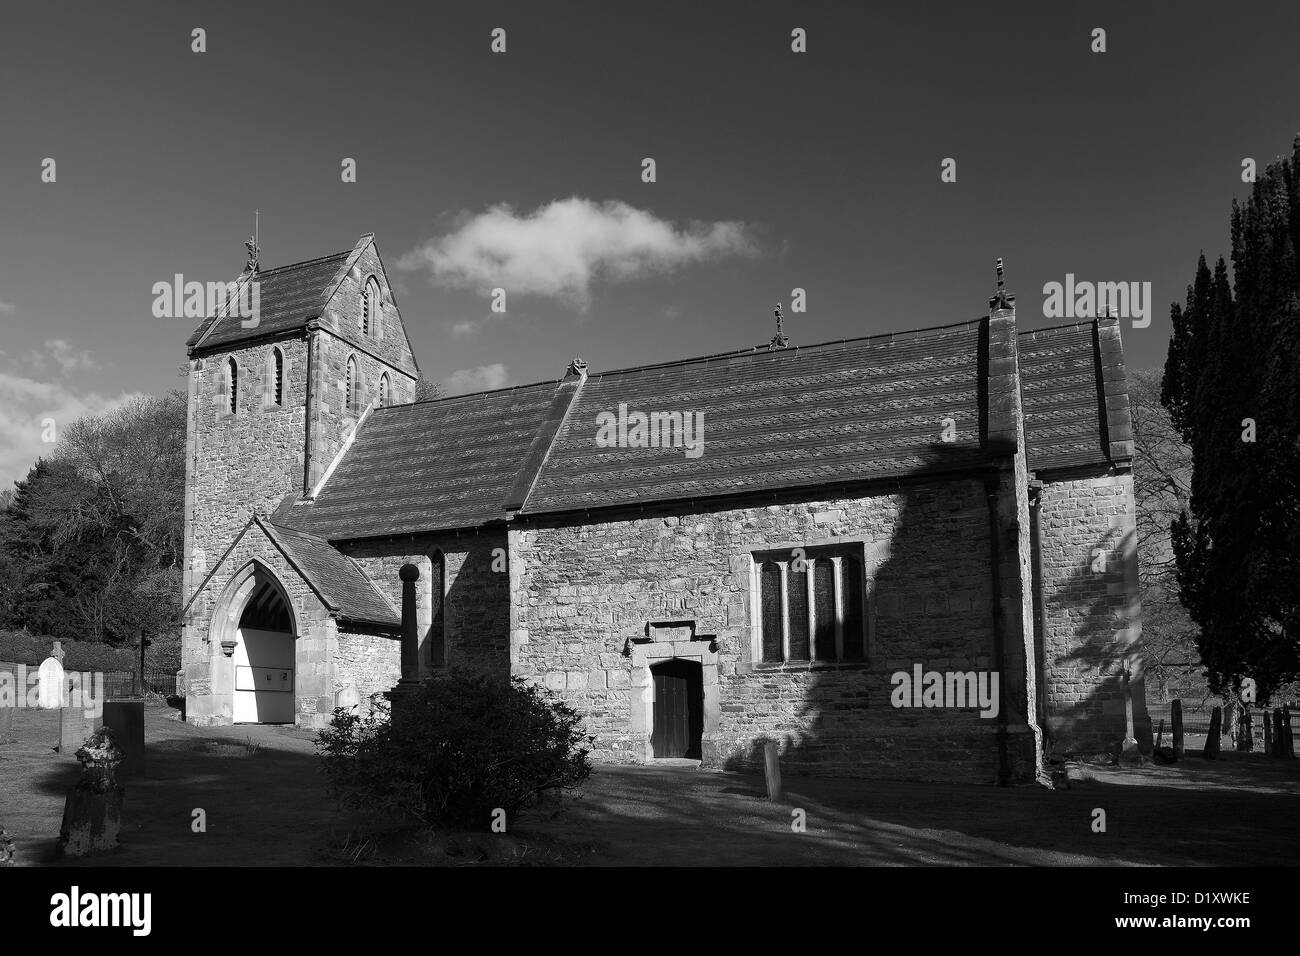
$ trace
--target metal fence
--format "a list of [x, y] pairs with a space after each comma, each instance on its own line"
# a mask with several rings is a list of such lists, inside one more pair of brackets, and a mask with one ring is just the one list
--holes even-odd
[[[104, 671], [104, 693], [109, 698], [138, 696], [142, 695], [138, 671]], [[175, 672], [145, 670], [144, 674], [143, 687], [144, 692], [167, 696], [176, 694], [177, 676]]]
[[[1183, 700], [1183, 729], [1185, 735], [1208, 735], [1213, 708], [1223, 706], [1221, 701], [1212, 698], [1202, 701]], [[1147, 709], [1150, 717], [1153, 736], [1158, 734], [1163, 720], [1165, 744], [1170, 744], [1172, 740], [1171, 702], [1148, 702]], [[1276, 709], [1287, 709], [1291, 715], [1293, 726], [1300, 703], [1295, 700], [1279, 700], [1270, 703], [1266, 708], [1250, 707], [1253, 736], [1263, 741], [1263, 733], [1261, 715], [1266, 711], [1270, 714]], [[1228, 714], [1225, 707], [1220, 733], [1226, 738], [1234, 729], [1228, 725]]]

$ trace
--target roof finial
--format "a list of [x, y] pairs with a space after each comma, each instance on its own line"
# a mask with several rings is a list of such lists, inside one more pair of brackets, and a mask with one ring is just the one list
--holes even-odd
[[997, 257], [996, 262], [996, 270], [997, 282], [995, 294], [989, 299], [990, 311], [1009, 310], [1014, 310], [1015, 297], [1007, 292], [1005, 285], [1005, 274], [1002, 257]]
[[782, 348], [788, 347], [789, 341], [783, 330], [783, 324], [782, 305], [779, 301], [774, 312], [776, 320], [777, 331], [769, 343], [769, 349]]
[[577, 375], [585, 378], [587, 372], [587, 363], [579, 356], [575, 356], [568, 366], [566, 372], [569, 375]]
[[255, 210], [255, 232], [245, 243], [248, 256], [246, 262], [245, 271], [251, 274], [257, 272], [259, 267], [260, 247], [260, 210]]

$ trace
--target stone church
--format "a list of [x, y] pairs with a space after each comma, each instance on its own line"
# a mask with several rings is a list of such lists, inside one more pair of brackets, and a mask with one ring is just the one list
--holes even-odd
[[[345, 252], [264, 271], [252, 259], [241, 280], [260, 282], [259, 316], [213, 315], [189, 339], [183, 667], [187, 720], [201, 725], [267, 721], [322, 728], [342, 695], [388, 692], [400, 677], [401, 566], [414, 564], [421, 673], [466, 667], [536, 681], [582, 712], [597, 760], [632, 763], [684, 756], [710, 767], [753, 768], [774, 740], [788, 772], [1003, 782], [1034, 780], [1052, 755], [1151, 747], [1142, 683], [1130, 419], [1118, 320], [1106, 318], [1020, 332], [1013, 299], [999, 286], [984, 316], [929, 328], [807, 345], [784, 340], [713, 355], [595, 373], [577, 358], [552, 381], [417, 402], [418, 366], [373, 235]], [[899, 677], [928, 676], [997, 676], [996, 715], [938, 693], [923, 706], [897, 706]]]

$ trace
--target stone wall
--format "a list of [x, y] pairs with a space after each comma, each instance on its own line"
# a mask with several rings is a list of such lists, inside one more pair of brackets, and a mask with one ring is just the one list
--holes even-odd
[[1041, 631], [1046, 747], [1056, 753], [1118, 751], [1126, 728], [1122, 673], [1124, 660], [1134, 657], [1137, 661], [1132, 688], [1138, 744], [1149, 751], [1151, 731], [1146, 713], [1140, 663], [1141, 645], [1140, 607], [1137, 580], [1135, 514], [1131, 474], [1122, 473], [1044, 482], [1040, 501]]
[[394, 688], [401, 676], [401, 645], [399, 637], [372, 630], [361, 631], [356, 625], [343, 625], [340, 627], [333, 689], [335, 693], [350, 685], [355, 685], [363, 699], [373, 694], [387, 692]]
[[[764, 738], [779, 741], [785, 766], [821, 774], [866, 773], [912, 778], [994, 780], [998, 762], [994, 722], [970, 710], [896, 709], [890, 705], [891, 675], [919, 663], [931, 671], [994, 669], [988, 509], [982, 480], [969, 479], [914, 486], [893, 494], [675, 514], [667, 512], [600, 522], [520, 526], [510, 531], [511, 573], [515, 580], [510, 618], [513, 671], [561, 694], [586, 716], [586, 729], [596, 737], [594, 756], [605, 761], [640, 762], [646, 758], [647, 662], [664, 655], [696, 657], [705, 667], [705, 764], [730, 767], [756, 767]], [[754, 646], [756, 595], [754, 551], [860, 542], [868, 593], [869, 660], [864, 663], [764, 664]], [[648, 622], [694, 621], [697, 641], [646, 642]]]
[[[301, 491], [304, 479], [304, 434], [307, 397], [306, 365], [307, 351], [303, 338], [288, 338], [191, 360], [190, 459], [187, 463], [187, 498], [191, 505], [186, 516], [187, 565], [191, 587], [197, 586], [256, 509], [269, 514], [290, 491]], [[284, 354], [282, 405], [271, 403], [267, 371], [273, 346]], [[230, 414], [226, 364], [233, 357], [238, 365], [236, 413]]]
[[430, 671], [429, 630], [432, 622], [433, 554], [441, 551], [445, 570], [443, 585], [444, 631], [446, 665], [508, 675], [510, 666], [509, 641], [510, 576], [505, 531], [485, 531], [465, 534], [429, 534], [394, 542], [362, 542], [340, 543], [340, 550], [356, 559], [363, 569], [400, 611], [401, 603], [401, 583], [398, 572], [403, 563], [414, 563], [421, 573], [416, 585], [417, 621], [421, 642], [421, 668], [426, 674]]
[[[365, 410], [377, 402], [380, 376], [387, 373], [390, 383], [389, 405], [410, 403], [415, 399], [415, 380], [344, 339], [322, 329], [315, 333], [318, 395], [314, 422], [313, 487], [338, 455], [348, 437], [352, 434]], [[354, 359], [358, 370], [359, 383], [357, 404], [350, 408], [347, 403], [347, 365], [349, 358]]]

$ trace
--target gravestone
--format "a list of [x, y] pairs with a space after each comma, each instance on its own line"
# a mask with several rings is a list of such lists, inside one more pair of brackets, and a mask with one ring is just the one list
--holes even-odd
[[112, 731], [114, 741], [121, 752], [119, 772], [124, 776], [143, 776], [145, 771], [144, 736], [144, 700], [109, 700], [103, 704], [103, 726]]
[[336, 696], [335, 707], [345, 709], [350, 713], [355, 711], [360, 702], [360, 694], [358, 689], [355, 684], [349, 684], [338, 692]]
[[66, 698], [65, 675], [60, 661], [52, 656], [44, 660], [39, 667], [38, 674], [38, 707], [42, 709], [56, 709], [62, 706]]
[[777, 744], [771, 741], [764, 743], [765, 776], [768, 798], [773, 801], [779, 800], [782, 792], [782, 787]]
[[1222, 708], [1216, 705], [1212, 711], [1210, 725], [1203, 754], [1206, 759], [1216, 759], [1219, 754], [1220, 748], [1222, 717]]
[[1181, 699], [1175, 699], [1171, 705], [1171, 723], [1173, 739], [1173, 755], [1175, 761], [1183, 759], [1184, 753], [1184, 738], [1183, 717]]
[[115, 742], [112, 731], [104, 727], [90, 737], [76, 755], [82, 766], [81, 779], [67, 794], [63, 820], [56, 852], [59, 857], [80, 857], [117, 848], [124, 790], [116, 781], [116, 771], [123, 754]]
[[0, 663], [0, 682], [7, 684], [7, 689], [0, 696], [0, 745], [14, 742], [13, 727], [14, 717], [19, 703], [24, 701], [27, 688], [18, 686], [18, 667]]
[[1253, 750], [1253, 735], [1252, 718], [1249, 708], [1243, 705], [1240, 711], [1238, 723], [1238, 735], [1236, 743], [1236, 750], [1240, 752], [1249, 752]]

